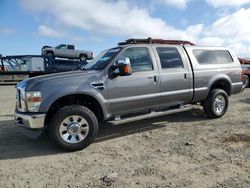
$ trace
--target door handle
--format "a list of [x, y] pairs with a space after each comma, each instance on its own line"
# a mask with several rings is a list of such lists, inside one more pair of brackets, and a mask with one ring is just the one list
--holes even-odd
[[146, 77], [149, 79], [153, 79], [155, 84], [158, 84], [159, 82], [159, 77], [155, 75], [156, 76], [150, 76]]
[[188, 74], [184, 73], [184, 80], [187, 80], [187, 75]]
[[158, 84], [159, 82], [159, 76], [156, 76], [155, 74], [154, 79], [154, 84]]
[[154, 77], [154, 83], [157, 84], [158, 83], [158, 79], [157, 78], [159, 77], [155, 76]]

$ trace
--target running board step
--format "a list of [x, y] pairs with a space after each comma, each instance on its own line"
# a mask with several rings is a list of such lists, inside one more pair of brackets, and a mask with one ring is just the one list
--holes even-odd
[[186, 105], [184, 106], [183, 106], [179, 108], [167, 110], [165, 111], [153, 112], [146, 114], [141, 115], [127, 118], [116, 120], [108, 121], [109, 124], [114, 125], [118, 125], [135, 121], [146, 119], [162, 116], [181, 112], [189, 111], [193, 109], [191, 105]]

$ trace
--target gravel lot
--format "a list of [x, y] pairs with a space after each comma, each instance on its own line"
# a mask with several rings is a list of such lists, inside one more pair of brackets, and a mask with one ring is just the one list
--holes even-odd
[[103, 125], [99, 136], [94, 143], [84, 150], [78, 152], [68, 153], [61, 151], [52, 144], [46, 135], [42, 135], [38, 140], [32, 140], [22, 135], [21, 130], [14, 125], [12, 118], [15, 102], [15, 86], [0, 86], [0, 187], [107, 187], [212, 187], [249, 187], [250, 183], [250, 88], [242, 93], [231, 97], [228, 111], [225, 116], [220, 119], [212, 120], [207, 118], [198, 106], [193, 111], [141, 121], [119, 126], [111, 126]]

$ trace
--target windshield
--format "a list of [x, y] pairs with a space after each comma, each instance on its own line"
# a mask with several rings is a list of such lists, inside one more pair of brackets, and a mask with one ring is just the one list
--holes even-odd
[[114, 48], [106, 50], [102, 52], [97, 56], [89, 63], [83, 68], [87, 70], [92, 70], [101, 69], [105, 68], [108, 63], [118, 54], [121, 49], [120, 47], [118, 48]]

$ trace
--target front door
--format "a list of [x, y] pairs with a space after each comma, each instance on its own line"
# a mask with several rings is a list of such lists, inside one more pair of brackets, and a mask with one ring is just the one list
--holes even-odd
[[149, 109], [160, 104], [160, 82], [158, 78], [158, 71], [157, 66], [155, 61], [152, 57], [152, 50], [147, 47], [130, 47], [125, 49], [124, 49], [118, 57], [119, 58], [129, 58], [131, 64], [132, 70], [132, 74], [127, 76], [119, 76], [115, 78], [107, 80], [107, 82], [109, 101], [111, 108], [113, 114], [120, 114], [134, 112], [144, 109]]

